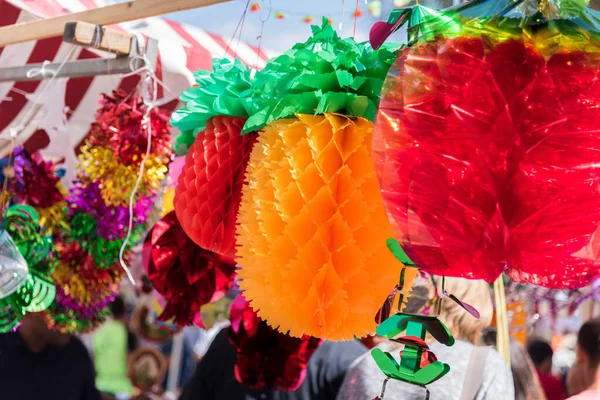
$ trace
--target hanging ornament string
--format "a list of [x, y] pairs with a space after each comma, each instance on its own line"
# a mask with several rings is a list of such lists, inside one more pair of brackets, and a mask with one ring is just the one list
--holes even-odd
[[[32, 105], [24, 116], [17, 125], [12, 127], [9, 129], [11, 144], [9, 156], [9, 161], [8, 165], [11, 165], [17, 137], [25, 128], [25, 124], [33, 115], [37, 110], [36, 106], [53, 84], [58, 74], [70, 58], [77, 47], [72, 45], [71, 48], [66, 56], [56, 70], [47, 69], [46, 67], [49, 62], [47, 60], [43, 63], [41, 68], [33, 68], [26, 73], [28, 78], [39, 76], [45, 77], [50, 76], [50, 79], [44, 88], [36, 97]], [[7, 185], [8, 179], [5, 179], [3, 185], [3, 189], [0, 201], [0, 205], [2, 208], [2, 214], [3, 216], [6, 209], [5, 205], [8, 200], [7, 191]], [[26, 99], [26, 93], [21, 93]]]
[[[124, 254], [132, 234], [134, 219], [134, 204], [135, 198], [144, 174], [145, 165], [150, 155], [152, 142], [152, 125], [150, 119], [150, 115], [152, 111], [156, 106], [156, 102], [158, 95], [158, 85], [159, 81], [146, 55], [133, 57], [130, 63], [132, 72], [124, 76], [139, 74], [144, 76], [140, 83], [151, 84], [150, 100], [145, 95], [143, 98], [146, 108], [144, 116], [142, 120], [142, 124], [146, 123], [147, 135], [147, 143], [146, 152], [140, 164], [138, 176], [129, 198], [129, 211], [128, 230], [119, 253], [119, 261], [121, 266], [131, 283], [135, 286], [136, 283], [124, 259]], [[143, 63], [142, 67], [134, 70], [134, 63], [141, 60]]]
[[[229, 42], [225, 51], [224, 57], [227, 58], [229, 51], [234, 40], [235, 40], [236, 34], [238, 35], [238, 41], [237, 45], [238, 47], [241, 40], [241, 36], [243, 29], [244, 24], [251, 0], [247, 0], [245, 5], [244, 10], [236, 27]], [[236, 50], [233, 55], [233, 59], [237, 57], [237, 46]]]
[[259, 41], [258, 46], [257, 56], [255, 64], [255, 69], [258, 70], [258, 65], [262, 48], [262, 41], [265, 23], [270, 19], [272, 11], [272, 4], [271, 0], [267, 0], [269, 1], [269, 10], [266, 18], [264, 20], [262, 16], [260, 18], [261, 23], [261, 27], [260, 34], [258, 38]]

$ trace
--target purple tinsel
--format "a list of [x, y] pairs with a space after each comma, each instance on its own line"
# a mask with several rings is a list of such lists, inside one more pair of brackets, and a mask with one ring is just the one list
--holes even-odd
[[78, 302], [65, 293], [62, 286], [57, 285], [56, 288], [55, 302], [62, 307], [72, 310], [81, 318], [85, 319], [89, 319], [96, 315], [99, 309], [104, 308], [114, 301], [114, 297], [118, 292], [118, 290], [91, 305], [85, 305]]
[[[70, 214], [72, 215], [77, 212], [87, 212], [97, 220], [97, 232], [100, 237], [110, 240], [123, 239], [127, 233], [127, 228], [129, 221], [129, 211], [128, 206], [117, 206], [107, 205], [102, 198], [98, 182], [86, 185], [76, 181], [67, 200], [71, 205]], [[154, 203], [153, 197], [144, 195], [139, 196], [134, 205], [134, 225], [145, 223], [146, 220]]]

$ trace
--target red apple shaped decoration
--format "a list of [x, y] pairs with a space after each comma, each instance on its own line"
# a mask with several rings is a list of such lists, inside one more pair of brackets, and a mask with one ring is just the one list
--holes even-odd
[[235, 254], [235, 236], [236, 218], [241, 199], [245, 173], [249, 158], [256, 139], [257, 133], [241, 134], [252, 107], [251, 96], [251, 70], [236, 59], [233, 63], [226, 59], [215, 59], [213, 63], [213, 71], [196, 71], [195, 76], [197, 85], [185, 91], [180, 98], [187, 104], [174, 113], [171, 119], [172, 125], [180, 129], [182, 133], [178, 136], [176, 148], [180, 154], [187, 154], [184, 165], [175, 191], [174, 208], [182, 228], [192, 241], [204, 249], [226, 257], [233, 258]]
[[[417, 266], [432, 274], [493, 281], [505, 270], [513, 280], [554, 288], [578, 288], [600, 277], [600, 82], [598, 78], [600, 59], [599, 29], [591, 25], [581, 26], [591, 12], [583, 7], [564, 9], [554, 1], [541, 2], [536, 14], [515, 17], [523, 0], [484, 0], [471, 3], [451, 11], [434, 12], [419, 6], [398, 11], [389, 22], [394, 25], [402, 18], [410, 21], [409, 32], [411, 44], [401, 52], [388, 75], [378, 113], [373, 139], [373, 155], [387, 213], [397, 239]], [[484, 14], [491, 9], [496, 10], [494, 15]]]
[[235, 254], [235, 231], [237, 214], [241, 200], [245, 169], [256, 138], [255, 134], [240, 135], [246, 119], [242, 118], [224, 116], [216, 116], [209, 120], [206, 127], [189, 149], [175, 192], [174, 206], [179, 220], [184, 230], [193, 241], [203, 248], [224, 256], [233, 258]]

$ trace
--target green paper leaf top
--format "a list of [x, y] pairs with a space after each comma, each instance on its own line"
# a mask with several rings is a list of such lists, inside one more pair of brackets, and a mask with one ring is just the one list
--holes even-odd
[[262, 71], [257, 72], [254, 80], [252, 97], [257, 111], [251, 115], [244, 128], [244, 133], [260, 130], [271, 121], [293, 117], [296, 113], [307, 114], [338, 113], [374, 120], [382, 86], [387, 73], [396, 56], [391, 46], [374, 51], [369, 44], [355, 42], [353, 38], [341, 39], [324, 17], [322, 26], [312, 26], [312, 36], [305, 42], [294, 45], [291, 50], [269, 61]]
[[178, 128], [181, 132], [177, 139], [175, 149], [179, 155], [185, 155], [199, 131], [204, 130], [209, 119], [217, 115], [223, 115], [239, 117], [247, 117], [253, 112], [251, 98], [251, 70], [237, 59], [233, 61], [215, 58], [213, 62], [213, 71], [199, 70], [194, 75], [197, 85], [186, 90], [180, 95], [180, 100], [186, 104], [173, 113], [171, 119], [171, 125]]

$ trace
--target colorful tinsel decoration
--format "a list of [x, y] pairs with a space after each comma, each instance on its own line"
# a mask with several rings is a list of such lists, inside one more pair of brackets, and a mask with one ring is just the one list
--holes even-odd
[[132, 200], [133, 218], [132, 235], [126, 247], [125, 258], [127, 258], [132, 244], [140, 240], [144, 226], [154, 204], [154, 198], [159, 193], [161, 181], [165, 178], [171, 158], [170, 132], [167, 125], [168, 117], [155, 108], [151, 110], [147, 121], [144, 117], [147, 107], [139, 96], [129, 96], [121, 91], [114, 91], [112, 96], [104, 95], [89, 137], [82, 146], [76, 178], [68, 196], [68, 210], [69, 228], [63, 230], [57, 240], [59, 249], [59, 265], [53, 275], [57, 285], [56, 301], [49, 310], [49, 323], [62, 330], [79, 332], [89, 330], [102, 321], [106, 313], [106, 308], [117, 292], [123, 272], [119, 263], [119, 254], [127, 235], [130, 215], [129, 202], [148, 146], [148, 131], [151, 132], [150, 150], [139, 187]]

